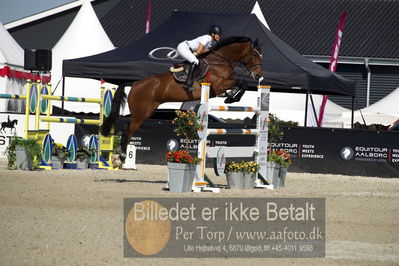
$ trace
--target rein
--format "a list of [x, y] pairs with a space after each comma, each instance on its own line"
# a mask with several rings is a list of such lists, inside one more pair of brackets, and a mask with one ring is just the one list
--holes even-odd
[[[235, 66], [235, 64], [234, 64], [224, 56], [218, 52], [217, 51], [213, 51], [213, 55], [214, 54], [220, 57], [227, 62], [227, 63], [231, 68], [233, 70]], [[214, 63], [212, 64], [216, 64], [218, 63]]]
[[[250, 56], [250, 59], [249, 66], [245, 66], [243, 69], [248, 73], [252, 72], [252, 68], [257, 67], [255, 66], [260, 66], [263, 64], [253, 64], [253, 51], [254, 51], [258, 54], [261, 59], [262, 57], [261, 53], [254, 48], [251, 47], [251, 51], [247, 54], [239, 58], [238, 62], [242, 62], [242, 58], [243, 59], [248, 56]], [[214, 62], [208, 62], [209, 64], [216, 65], [226, 65], [230, 66], [231, 69], [234, 70], [236, 64], [234, 63], [233, 63], [222, 54], [217, 51], [214, 51], [210, 54], [214, 54], [223, 59], [223, 60], [228, 63], [226, 64]]]
[[251, 48], [251, 52], [240, 58], [240, 62], [243, 58], [247, 57], [250, 53], [250, 60], [249, 67], [246, 68], [250, 69], [256, 66], [260, 66], [262, 65], [261, 63], [257, 64], [253, 64], [253, 55], [252, 51], [254, 51], [258, 54], [260, 58], [262, 58], [262, 54], [257, 50], [255, 48]]

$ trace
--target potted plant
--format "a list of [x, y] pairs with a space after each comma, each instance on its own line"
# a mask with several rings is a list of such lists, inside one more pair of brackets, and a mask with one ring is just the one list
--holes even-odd
[[8, 169], [28, 170], [32, 170], [36, 168], [38, 164], [38, 159], [41, 154], [42, 149], [40, 145], [38, 144], [36, 140], [32, 139], [25, 139], [14, 135], [10, 140], [9, 146], [6, 149], [5, 153], [8, 159]]
[[276, 188], [280, 187], [284, 187], [285, 180], [287, 171], [288, 168], [291, 163], [291, 158], [289, 154], [288, 154], [283, 150], [271, 150], [268, 155], [267, 159], [268, 163], [267, 167], [268, 169], [268, 173], [269, 177], [271, 177], [270, 183]]
[[168, 182], [170, 191], [175, 192], [187, 192], [191, 191], [196, 171], [196, 165], [200, 162], [200, 158], [191, 156], [188, 151], [189, 140], [193, 140], [198, 138], [197, 133], [198, 129], [202, 128], [194, 111], [182, 111], [176, 110], [176, 117], [171, 121], [176, 127], [173, 132], [178, 136], [185, 136], [186, 140], [185, 150], [169, 151], [166, 156], [167, 165], [169, 173], [169, 178]]
[[283, 150], [274, 151], [272, 147], [272, 143], [277, 143], [282, 140], [284, 133], [281, 127], [282, 122], [276, 115], [269, 113], [268, 138], [270, 144], [269, 145], [267, 161], [268, 175], [271, 178], [270, 183], [274, 185], [274, 187], [283, 187], [284, 185], [286, 175], [288, 166], [291, 164], [291, 160], [290, 155]]
[[186, 140], [186, 144], [185, 149], [188, 150], [189, 144], [189, 140], [193, 140], [198, 139], [198, 133], [197, 133], [199, 129], [203, 129], [203, 126], [199, 123], [199, 119], [197, 116], [196, 112], [192, 111], [184, 111], [176, 110], [176, 118], [173, 119], [172, 122], [176, 127], [173, 131], [177, 136], [184, 136]]
[[196, 166], [200, 160], [200, 159], [196, 157], [192, 157], [186, 150], [180, 150], [178, 151], [169, 151], [166, 157], [169, 174], [169, 187], [170, 191], [175, 192], [191, 192], [192, 186], [196, 172]]
[[231, 162], [226, 165], [225, 170], [226, 175], [229, 188], [234, 189], [243, 189], [254, 188], [255, 184], [256, 174], [259, 169], [259, 164], [252, 161], [248, 162], [242, 161], [240, 162]]
[[82, 149], [77, 150], [76, 157], [77, 169], [85, 170], [88, 169], [88, 165], [90, 160], [91, 154], [89, 150], [83, 147], [84, 148], [80, 148]]
[[59, 143], [53, 143], [53, 148], [51, 160], [52, 164], [52, 169], [63, 169], [65, 160], [68, 158], [69, 154], [68, 150], [61, 144]]
[[256, 174], [258, 171], [260, 167], [261, 166], [253, 161], [248, 161], [250, 162], [244, 162], [243, 166], [244, 176], [244, 188], [248, 189], [249, 188], [254, 188], [255, 186], [256, 178]]
[[269, 151], [271, 150], [271, 145], [272, 143], [276, 143], [282, 140], [284, 133], [280, 126], [281, 122], [281, 120], [275, 115], [271, 113], [269, 113], [268, 120], [268, 133]]

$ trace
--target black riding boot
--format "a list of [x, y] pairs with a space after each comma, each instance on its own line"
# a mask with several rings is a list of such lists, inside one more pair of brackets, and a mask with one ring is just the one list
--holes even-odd
[[184, 88], [190, 91], [194, 90], [193, 85], [193, 75], [196, 64], [194, 63], [192, 63], [189, 68], [186, 81], [183, 85], [183, 89]]

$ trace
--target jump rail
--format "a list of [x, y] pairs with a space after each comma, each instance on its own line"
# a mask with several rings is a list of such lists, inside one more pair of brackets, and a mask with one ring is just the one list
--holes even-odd
[[[112, 100], [114, 94], [114, 90], [101, 88], [101, 98], [87, 98], [79, 97], [57, 96], [51, 95], [51, 84], [44, 84], [39, 81], [35, 82], [28, 80], [26, 87], [26, 95], [0, 94], [0, 98], [7, 99], [15, 99], [26, 100], [25, 117], [25, 131], [24, 138], [31, 138], [36, 139], [38, 143], [43, 144], [43, 151], [47, 153], [51, 153], [51, 143], [52, 139], [49, 133], [50, 127], [50, 123], [69, 123], [78, 124], [99, 125], [99, 131], [105, 117], [109, 116]], [[63, 101], [78, 102], [95, 103], [100, 105], [100, 117], [98, 120], [92, 119], [65, 118], [57, 118], [51, 117], [51, 101]], [[99, 142], [95, 136], [91, 137], [92, 146], [98, 149], [98, 154], [94, 157], [100, 168], [107, 169], [112, 169], [111, 162], [112, 150], [114, 139], [113, 134], [109, 137], [104, 137], [99, 134]], [[52, 157], [46, 154], [45, 161], [42, 160], [41, 164], [43, 169], [52, 169], [48, 165], [48, 160]], [[31, 114], [35, 114], [35, 123], [34, 130], [30, 129], [29, 118]], [[106, 159], [102, 158], [101, 152], [107, 152], [110, 156]], [[46, 129], [40, 129], [40, 122], [46, 122]], [[76, 143], [76, 141], [69, 141], [75, 137], [71, 135], [67, 145], [69, 149], [69, 143]], [[70, 161], [75, 159], [72, 155]]]
[[[261, 166], [257, 174], [256, 187], [262, 187], [272, 189], [273, 185], [268, 185], [267, 178], [267, 156], [268, 134], [268, 122], [270, 86], [258, 86], [258, 95], [257, 106], [209, 106], [209, 97], [210, 83], [202, 83], [201, 99], [200, 103], [197, 107], [197, 114], [204, 129], [197, 131], [200, 138], [198, 146], [198, 157], [201, 158], [201, 162], [197, 169], [197, 177], [193, 186], [194, 191], [208, 190], [217, 191], [213, 188], [208, 188], [208, 183], [205, 179], [205, 169], [206, 157], [216, 157], [219, 152], [221, 147], [207, 147], [207, 137], [210, 135], [222, 135], [226, 134], [243, 135], [256, 135], [256, 141], [255, 147], [223, 147], [223, 157], [252, 157], [255, 153], [255, 160]], [[217, 128], [219, 129], [208, 128], [208, 113], [212, 111], [249, 112], [253, 112], [257, 114], [257, 120], [256, 129], [227, 129]]]

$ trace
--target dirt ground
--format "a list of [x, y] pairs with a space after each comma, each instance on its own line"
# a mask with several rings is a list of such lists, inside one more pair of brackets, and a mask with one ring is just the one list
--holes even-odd
[[[353, 176], [294, 173], [288, 173], [285, 188], [271, 191], [266, 189], [246, 190], [241, 191], [224, 189], [219, 193], [172, 193], [164, 190], [167, 173], [167, 166], [139, 165], [137, 171], [58, 170], [42, 172], [32, 172], [0, 170], [0, 265], [174, 265], [203, 265], [207, 264], [232, 265], [399, 265], [399, 179], [389, 179]], [[127, 197], [284, 197], [321, 197], [326, 199], [326, 258], [320, 259], [149, 259], [123, 258], [123, 199]], [[216, 184], [226, 184], [225, 177], [216, 177], [211, 169], [207, 169], [209, 175]], [[5, 160], [0, 162], [1, 169], [5, 169]]]

